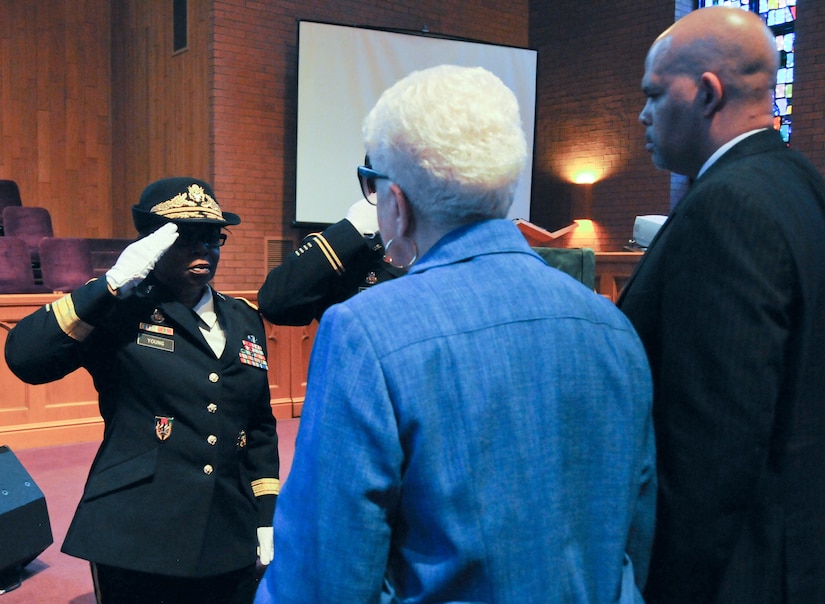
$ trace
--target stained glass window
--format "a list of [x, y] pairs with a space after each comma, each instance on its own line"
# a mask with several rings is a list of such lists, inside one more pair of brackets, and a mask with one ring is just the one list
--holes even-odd
[[698, 0], [698, 8], [717, 5], [735, 6], [759, 14], [774, 33], [780, 57], [780, 67], [778, 71], [774, 105], [774, 127], [779, 131], [787, 144], [790, 140], [792, 121], [792, 103], [795, 59], [794, 48], [795, 36], [794, 29], [797, 7], [797, 0]]

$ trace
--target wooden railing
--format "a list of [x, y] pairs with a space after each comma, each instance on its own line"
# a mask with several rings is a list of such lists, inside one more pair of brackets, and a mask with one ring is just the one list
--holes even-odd
[[[91, 377], [84, 369], [80, 369], [55, 382], [39, 385], [29, 385], [19, 380], [9, 369], [3, 355], [0, 367], [0, 445], [9, 445], [13, 450], [101, 439], [103, 426], [98, 410], [97, 395]], [[297, 327], [276, 326], [266, 323], [271, 405], [276, 418], [299, 417], [305, 394], [306, 372], [316, 325]], [[0, 348], [4, 348], [8, 333], [19, 320], [45, 304], [59, 298], [60, 294], [15, 294], [0, 296]], [[225, 292], [256, 303], [257, 292]]]
[[[56, 382], [40, 385], [26, 385], [10, 372], [3, 357], [0, 366], [0, 445], [7, 444], [14, 450], [101, 439], [103, 427], [97, 405], [97, 395], [90, 376], [85, 370], [80, 369]], [[266, 324], [271, 404], [275, 418], [300, 417], [306, 389], [306, 378], [309, 358], [317, 324], [306, 327], [289, 327]], [[615, 301], [641, 255], [633, 252], [601, 252], [596, 254], [596, 291]], [[22, 318], [43, 305], [58, 298], [60, 294], [15, 294], [0, 296], [0, 348], [4, 347], [8, 332]], [[226, 292], [227, 293], [257, 303], [257, 291]]]

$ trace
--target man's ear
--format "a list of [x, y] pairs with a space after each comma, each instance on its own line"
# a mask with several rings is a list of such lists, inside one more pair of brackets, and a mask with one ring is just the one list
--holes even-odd
[[410, 237], [412, 233], [414, 225], [414, 219], [411, 206], [403, 191], [394, 181], [389, 187], [391, 204], [390, 211], [390, 216], [395, 228], [395, 237]]
[[712, 72], [704, 72], [701, 76], [699, 84], [699, 92], [703, 110], [703, 116], [708, 117], [720, 109], [724, 104], [723, 86], [718, 76]]

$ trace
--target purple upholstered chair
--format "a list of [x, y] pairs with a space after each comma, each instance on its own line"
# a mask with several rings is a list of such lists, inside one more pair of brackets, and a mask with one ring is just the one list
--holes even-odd
[[39, 244], [42, 237], [53, 237], [53, 229], [49, 211], [45, 208], [25, 206], [7, 206], [3, 210], [4, 236], [20, 237], [27, 243], [31, 257], [31, 262], [36, 274], [39, 272]]
[[17, 237], [3, 236], [0, 239], [0, 294], [27, 293], [39, 293], [49, 291], [40, 285], [36, 285], [32, 269], [29, 249], [25, 241]]
[[14, 180], [0, 179], [0, 235], [3, 235], [4, 231], [2, 213], [3, 208], [7, 206], [21, 206], [22, 202], [18, 185]]
[[84, 284], [93, 277], [92, 259], [90, 245], [87, 239], [79, 238], [47, 237], [40, 240], [40, 263], [43, 285], [51, 291], [69, 292]]

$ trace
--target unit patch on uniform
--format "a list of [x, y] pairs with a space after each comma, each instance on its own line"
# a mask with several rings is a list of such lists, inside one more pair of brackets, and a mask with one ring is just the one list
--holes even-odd
[[248, 335], [242, 342], [242, 346], [239, 352], [240, 361], [245, 364], [264, 369], [268, 369], [268, 365], [263, 351], [263, 347], [258, 343], [255, 335]]
[[171, 434], [174, 417], [155, 416], [156, 423], [155, 424], [155, 431], [157, 438], [161, 441], [167, 440]]

